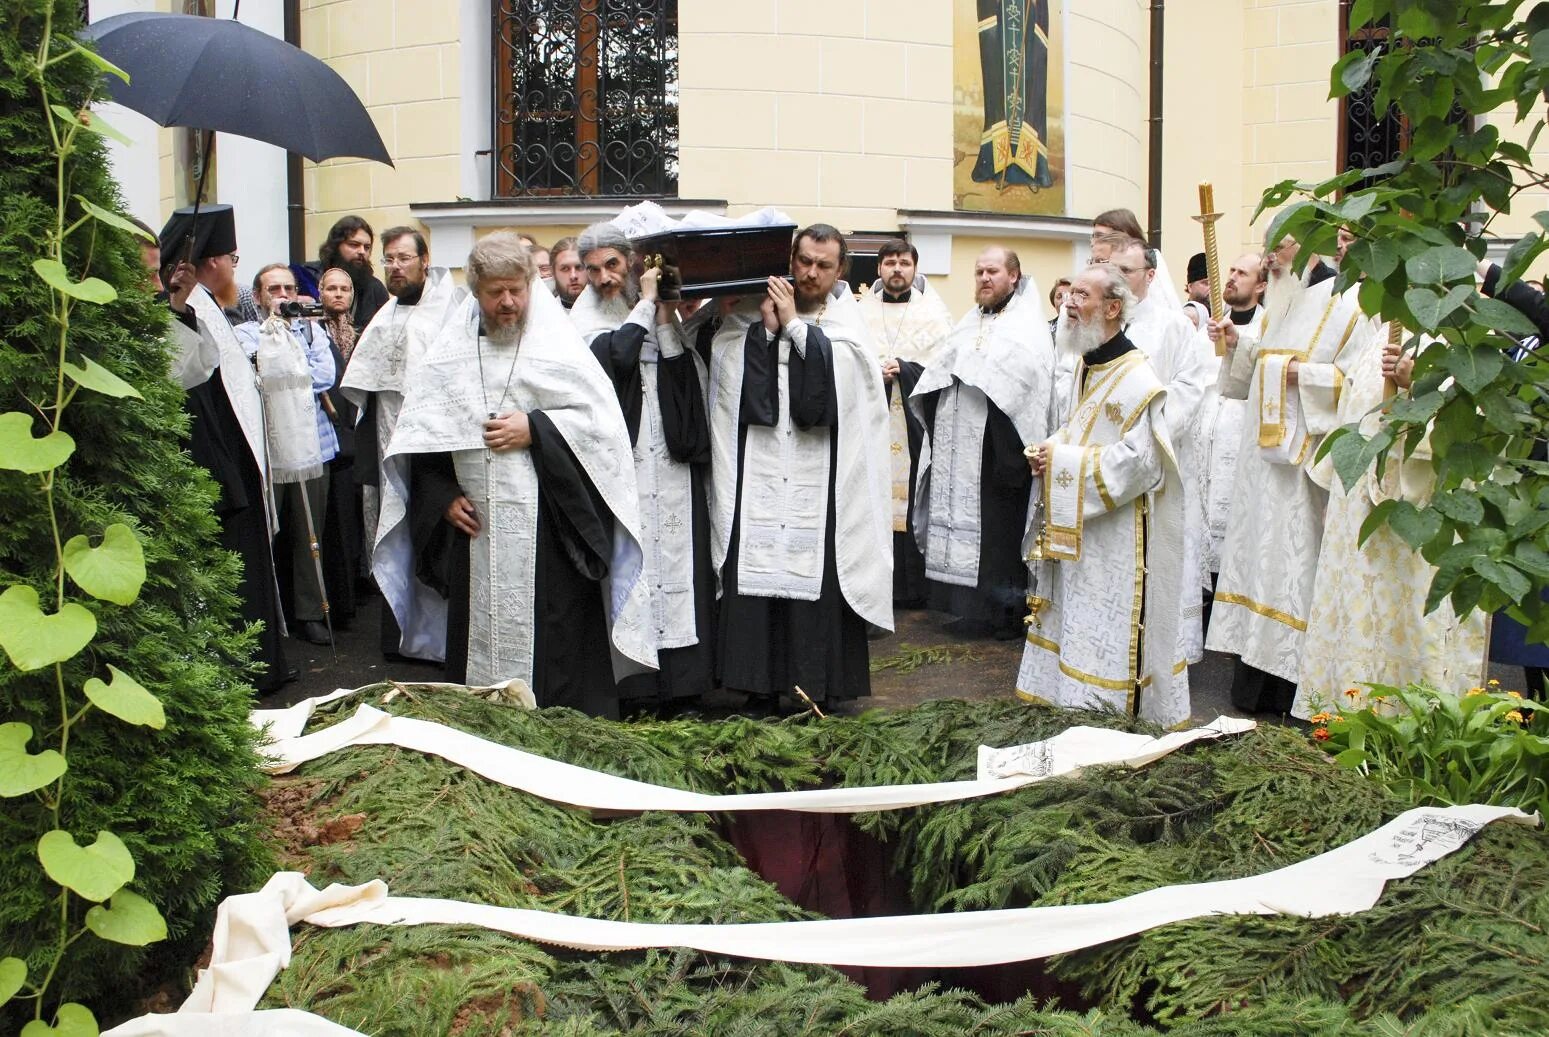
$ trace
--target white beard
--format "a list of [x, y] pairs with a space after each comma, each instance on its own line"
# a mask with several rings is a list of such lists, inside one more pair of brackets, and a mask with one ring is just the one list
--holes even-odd
[[1266, 317], [1273, 319], [1277, 322], [1282, 318], [1304, 287], [1303, 280], [1290, 271], [1278, 274], [1272, 272], [1269, 277], [1263, 301]]
[[1070, 319], [1066, 311], [1062, 309], [1056, 331], [1056, 345], [1062, 353], [1078, 358], [1086, 356], [1101, 346], [1104, 342], [1102, 326], [1097, 322], [1084, 323], [1077, 319]]

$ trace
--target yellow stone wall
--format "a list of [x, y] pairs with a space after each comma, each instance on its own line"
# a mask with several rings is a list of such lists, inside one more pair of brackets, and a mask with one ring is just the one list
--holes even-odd
[[411, 223], [409, 203], [454, 200], [458, 194], [460, 170], [460, 79], [459, 14], [457, 0], [301, 0], [301, 37], [303, 48], [328, 62], [362, 98], [395, 162], [395, 167], [353, 159], [334, 159], [321, 164], [305, 163], [308, 254], [313, 254], [334, 221], [345, 213], [358, 213], [379, 231], [394, 224]]

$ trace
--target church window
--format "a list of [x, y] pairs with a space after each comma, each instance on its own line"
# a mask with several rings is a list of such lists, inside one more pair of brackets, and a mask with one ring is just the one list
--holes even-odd
[[620, 197], [676, 197], [678, 184], [678, 0], [494, 0], [494, 188], [498, 197], [565, 196]]
[[[1397, 159], [1408, 140], [1408, 128], [1401, 114], [1391, 105], [1379, 110], [1375, 101], [1376, 83], [1374, 78], [1361, 90], [1342, 99], [1339, 132], [1339, 172], [1372, 168]], [[1386, 47], [1389, 33], [1386, 23], [1365, 27], [1353, 33], [1349, 31], [1351, 0], [1340, 0], [1340, 34], [1342, 55], [1357, 51], [1368, 53], [1379, 47]]]

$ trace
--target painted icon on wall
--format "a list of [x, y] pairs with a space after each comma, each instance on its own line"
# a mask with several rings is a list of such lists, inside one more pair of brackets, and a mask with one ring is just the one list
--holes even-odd
[[1063, 40], [1063, 0], [956, 0], [954, 12], [954, 208], [966, 210], [1064, 215], [1065, 211]]

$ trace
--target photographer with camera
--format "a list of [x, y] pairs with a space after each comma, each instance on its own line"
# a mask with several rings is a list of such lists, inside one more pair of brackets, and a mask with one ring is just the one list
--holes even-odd
[[287, 611], [294, 624], [294, 634], [313, 644], [331, 644], [332, 638], [326, 622], [324, 593], [309, 548], [312, 533], [322, 540], [329, 476], [328, 466], [339, 452], [338, 437], [328, 412], [327, 393], [335, 386], [337, 370], [328, 335], [317, 325], [325, 315], [321, 304], [300, 304], [296, 279], [287, 264], [277, 263], [264, 266], [254, 279], [253, 290], [262, 320], [243, 323], [234, 330], [248, 357], [256, 358], [264, 325], [276, 319], [282, 323], [309, 368], [321, 467], [319, 474], [298, 482], [275, 482], [280, 528], [274, 543], [277, 574], [280, 578], [282, 601], [291, 603]]

